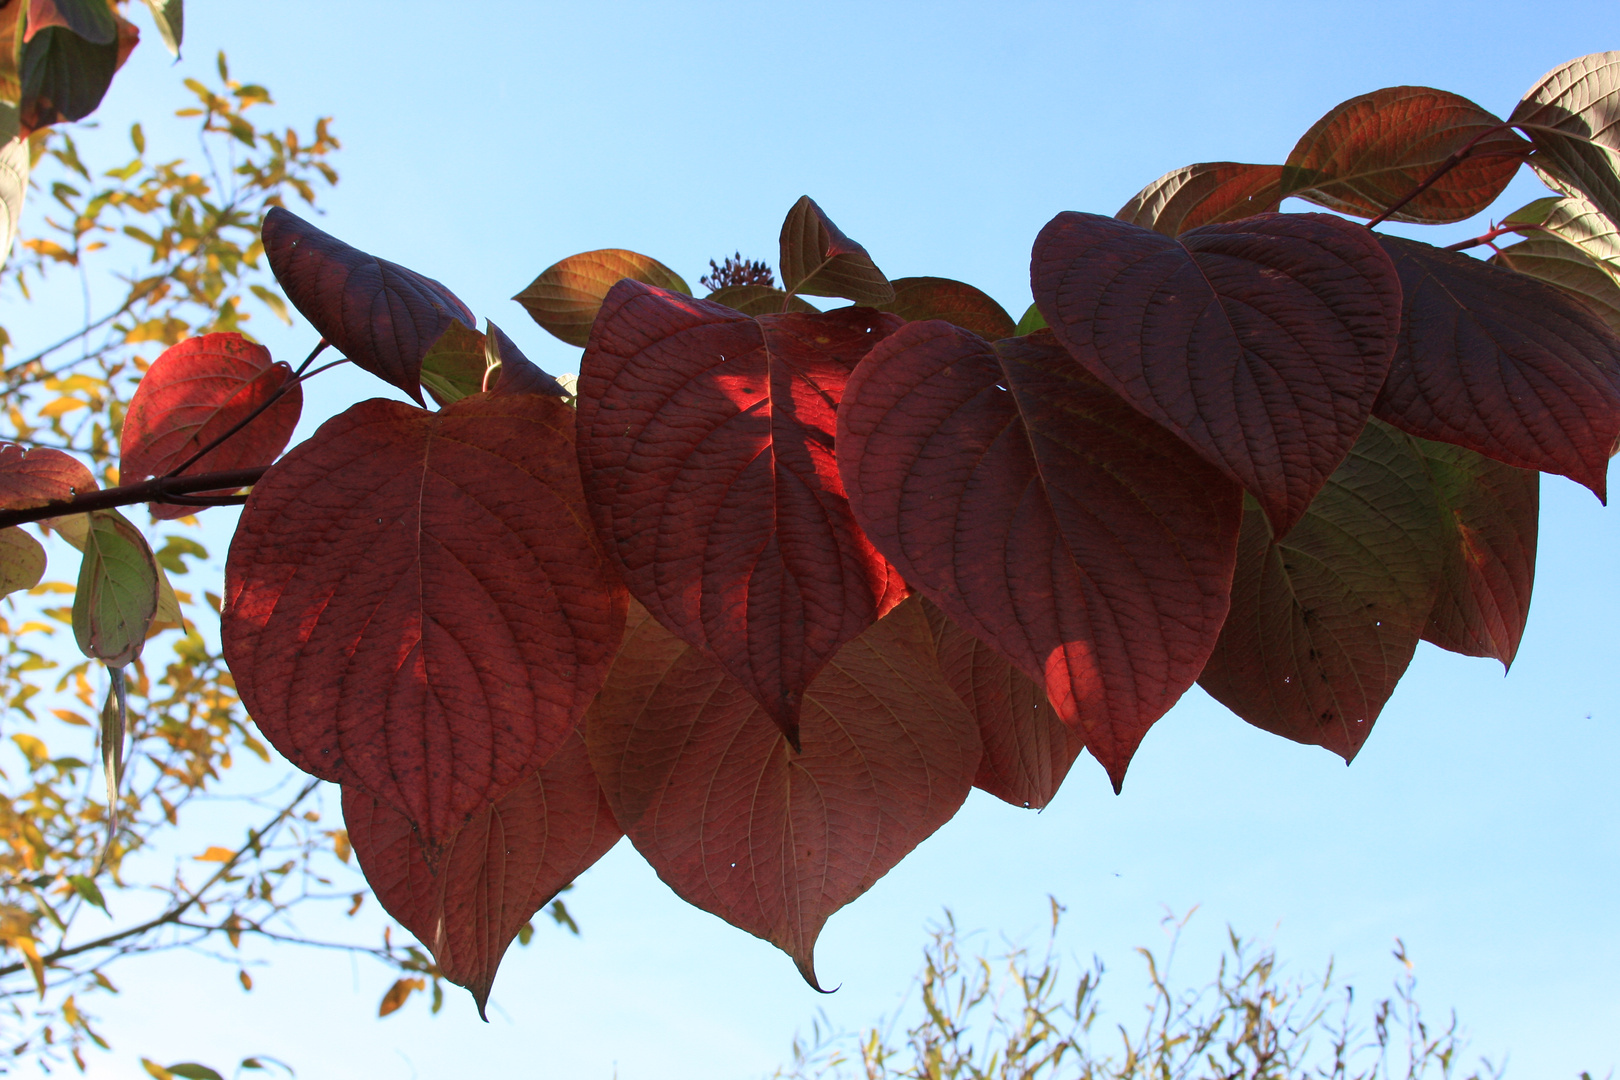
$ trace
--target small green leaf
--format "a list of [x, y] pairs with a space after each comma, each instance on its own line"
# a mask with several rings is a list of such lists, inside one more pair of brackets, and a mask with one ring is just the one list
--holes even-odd
[[167, 49], [178, 59], [183, 35], [183, 0], [145, 0]]
[[158, 566], [141, 531], [115, 510], [98, 510], [88, 514], [89, 524], [72, 614], [76, 642], [85, 655], [114, 667], [124, 666], [139, 656], [149, 627], [157, 611], [160, 593]]
[[486, 355], [486, 340], [484, 334], [453, 321], [423, 357], [420, 379], [422, 385], [441, 407], [481, 391], [488, 366]]
[[83, 875], [70, 875], [67, 880], [76, 894], [86, 902], [91, 904], [106, 913], [107, 908], [103, 895], [96, 884], [90, 877]]
[[42, 545], [18, 526], [0, 530], [0, 596], [24, 589], [31, 589], [39, 583], [46, 567], [46, 555]]
[[208, 558], [208, 552], [201, 544], [187, 537], [177, 535], [165, 536], [163, 546], [155, 552], [155, 557], [160, 566], [173, 573], [182, 574], [189, 572], [189, 568], [184, 561], [184, 557], [203, 559]]
[[540, 326], [569, 344], [582, 347], [586, 344], [591, 326], [608, 291], [620, 280], [627, 278], [690, 296], [690, 289], [676, 273], [651, 257], [623, 249], [601, 249], [571, 256], [546, 269], [527, 287], [514, 297]]
[[193, 1063], [181, 1063], [169, 1066], [167, 1071], [174, 1076], [185, 1078], [185, 1080], [224, 1080], [220, 1073], [204, 1065]]
[[1020, 319], [1015, 330], [1015, 336], [1023, 336], [1033, 333], [1038, 330], [1047, 328], [1048, 324], [1036, 305], [1032, 303]]

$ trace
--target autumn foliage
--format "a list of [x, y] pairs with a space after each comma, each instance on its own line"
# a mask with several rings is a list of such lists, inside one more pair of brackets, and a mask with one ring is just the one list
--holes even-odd
[[[1541, 471], [1571, 477], [1601, 498], [1620, 420], [1620, 52], [1576, 59], [1540, 81], [1505, 121], [1444, 90], [1392, 87], [1340, 104], [1278, 165], [1198, 163], [1154, 181], [1114, 216], [1060, 212], [1032, 239], [1032, 307], [1018, 321], [977, 288], [940, 278], [891, 279], [807, 197], [785, 219], [776, 273], [750, 263], [701, 299], [659, 261], [615, 248], [562, 259], [516, 297], [542, 326], [584, 349], [574, 397], [436, 281], [358, 250], [280, 208], [263, 220], [265, 252], [289, 300], [337, 352], [414, 400], [359, 402], [281, 457], [315, 353], [296, 372], [229, 333], [183, 341], [151, 367], [122, 433], [127, 489], [88, 494], [49, 451], [0, 450], [5, 523], [92, 510], [84, 575], [107, 599], [83, 616], [90, 655], [125, 663], [161, 584], [142, 540], [111, 507], [150, 500], [158, 516], [248, 496], [228, 562], [222, 639], [242, 699], [260, 730], [297, 766], [343, 786], [351, 841], [380, 899], [483, 1004], [505, 945], [532, 914], [624, 833], [681, 897], [785, 949], [814, 986], [813, 944], [824, 923], [954, 814], [974, 785], [1021, 806], [1045, 806], [1085, 748], [1119, 787], [1148, 729], [1196, 682], [1252, 725], [1354, 758], [1421, 640], [1510, 664], [1529, 613]], [[1490, 245], [1490, 261], [1375, 231], [1378, 222], [1452, 223], [1487, 209], [1526, 163], [1555, 190], [1464, 247]], [[1336, 212], [1278, 213], [1289, 196]], [[853, 301], [822, 312], [804, 296]]]

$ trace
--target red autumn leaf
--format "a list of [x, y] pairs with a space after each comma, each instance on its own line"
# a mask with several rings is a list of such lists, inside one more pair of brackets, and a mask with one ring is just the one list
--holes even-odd
[[468, 816], [519, 785], [568, 738], [605, 674], [620, 635], [626, 602], [588, 522], [572, 446], [572, 410], [553, 397], [477, 395], [433, 413], [379, 399], [360, 403], [329, 422], [275, 466], [253, 490], [230, 549], [222, 630], [225, 654], [245, 706], [263, 732], [292, 763], [324, 779], [357, 786], [409, 816], [427, 844], [449, 842]]
[[603, 304], [581, 365], [578, 425], [583, 479], [597, 527], [631, 592], [666, 627], [713, 658], [754, 694], [792, 739], [803, 692], [830, 657], [884, 613], [889, 569], [854, 523], [832, 453], [837, 405], [850, 371], [874, 343], [903, 323], [898, 317], [855, 308], [810, 315], [792, 313], [751, 318], [729, 308], [625, 280], [616, 285]]
[[1527, 156], [1531, 145], [1504, 125], [1500, 119], [1462, 96], [1428, 87], [1401, 86], [1382, 89], [1342, 102], [1316, 123], [1292, 150], [1283, 171], [1283, 194], [1306, 199], [1342, 213], [1373, 218], [1405, 199], [1454, 154], [1467, 151], [1465, 158], [1391, 216], [1392, 220], [1423, 223], [1458, 222], [1483, 211], [1501, 194]]
[[1453, 652], [1496, 659], [1510, 667], [1523, 633], [1528, 614], [1534, 577], [1539, 513], [1539, 473], [1505, 465], [1455, 445], [1417, 439], [1433, 479], [1443, 523], [1448, 526], [1439, 594], [1423, 634], [1424, 639]]
[[974, 782], [977, 787], [1015, 806], [1042, 810], [1051, 800], [1084, 747], [1081, 738], [1056, 716], [1039, 684], [1020, 672], [996, 651], [955, 624], [935, 604], [922, 601], [933, 633], [937, 659], [944, 677], [977, 721], [984, 750]]
[[50, 448], [26, 448], [12, 444], [0, 443], [0, 510], [25, 509], [67, 499], [99, 489], [87, 467], [63, 451]]
[[482, 1015], [503, 953], [521, 928], [575, 878], [604, 855], [621, 835], [593, 772], [583, 739], [576, 731], [544, 766], [499, 800], [475, 812], [433, 866], [427, 860], [408, 817], [354, 787], [343, 788], [343, 812], [352, 848], [380, 904], [431, 951], [444, 978], [471, 991]]
[[959, 281], [934, 277], [911, 277], [894, 280], [895, 299], [879, 306], [879, 310], [891, 312], [909, 321], [940, 319], [969, 330], [991, 342], [1015, 335], [1016, 327], [1011, 317], [1000, 304], [977, 288]]
[[1379, 236], [1400, 273], [1405, 299], [1398, 348], [1375, 410], [1376, 416], [1419, 437], [1460, 445], [1507, 464], [1568, 476], [1605, 498], [1608, 462], [1620, 433], [1620, 338], [1593, 310], [1554, 287], [1461, 254], [1394, 237]]
[[812, 960], [815, 941], [828, 917], [867, 889], [954, 813], [968, 795], [980, 754], [976, 724], [940, 676], [926, 619], [916, 602], [903, 604], [842, 649], [805, 694], [801, 731], [803, 751], [796, 754], [753, 697], [718, 666], [648, 618], [633, 624], [601, 694], [586, 716], [585, 731], [593, 765], [619, 824], [661, 878], [684, 899], [789, 952], [805, 979], [819, 989]]
[[488, 331], [486, 338], [486, 354], [490, 369], [486, 374], [485, 387], [497, 395], [518, 394], [533, 394], [557, 397], [572, 396], [555, 379], [530, 361], [498, 326], [486, 320]]
[[329, 343], [358, 366], [404, 391], [421, 404], [420, 372], [422, 359], [453, 321], [476, 331], [476, 322], [470, 310], [442, 284], [406, 268], [355, 249], [281, 207], [270, 208], [260, 230], [268, 261], [288, 299]]
[[809, 196], [802, 196], [787, 215], [781, 230], [779, 267], [787, 293], [846, 298], [860, 304], [887, 304], [895, 298], [894, 287], [873, 262], [864, 248], [844, 234]]
[[1195, 229], [1174, 239], [1112, 219], [1069, 211], [1053, 219], [1036, 238], [1031, 273], [1035, 299], [1056, 334], [1083, 365], [1143, 413], [1171, 430], [1260, 501], [1279, 533], [1286, 533], [1355, 442], [1384, 380], [1399, 324], [1400, 284], [1388, 258], [1369, 231], [1327, 214], [1274, 214]]
[[990, 644], [1041, 685], [1060, 717], [1079, 731], [1118, 789], [1131, 756], [1147, 730], [1195, 680], [1217, 638], [1226, 610], [1241, 513], [1240, 490], [1169, 433], [1136, 412], [1081, 367], [1047, 331], [992, 347], [968, 332], [937, 322], [908, 324], [875, 347], [849, 382], [838, 420], [839, 463], [856, 518], [871, 541], [911, 584], [966, 630]]
[[[284, 363], [273, 363], [268, 350], [236, 333], [213, 333], [185, 340], [167, 349], [148, 369], [131, 400], [121, 437], [120, 479], [130, 484], [168, 473], [263, 405], [292, 379], [291, 369]], [[295, 382], [261, 414], [185, 470], [190, 474], [270, 465], [286, 446], [301, 414], [302, 387]], [[150, 510], [155, 518], [166, 519], [197, 513], [197, 506], [153, 503]]]
[[1164, 175], [1140, 191], [1114, 217], [1173, 238], [1190, 229], [1278, 211], [1280, 200], [1281, 166], [1227, 162], [1193, 164]]
[[1247, 499], [1229, 617], [1199, 685], [1251, 724], [1299, 742], [1321, 745], [1350, 761], [1362, 746], [1385, 702], [1412, 658], [1439, 591], [1446, 538], [1432, 478], [1414, 439], [1374, 420], [1294, 529], [1278, 542], [1257, 503]]

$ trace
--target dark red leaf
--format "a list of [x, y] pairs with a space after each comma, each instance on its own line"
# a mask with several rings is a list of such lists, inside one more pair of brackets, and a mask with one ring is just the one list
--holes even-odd
[[1447, 539], [1429, 470], [1414, 440], [1374, 420], [1294, 529], [1278, 542], [1257, 503], [1247, 499], [1229, 617], [1199, 684], [1249, 723], [1294, 740], [1323, 746], [1349, 760], [1355, 757], [1415, 650], [1439, 591]]
[[1137, 194], [1114, 217], [1174, 238], [1189, 229], [1278, 211], [1280, 200], [1281, 166], [1225, 162], [1194, 164], [1164, 175]]
[[477, 323], [469, 309], [442, 284], [397, 264], [377, 258], [348, 245], [284, 209], [275, 206], [267, 212], [261, 230], [268, 262], [288, 299], [333, 346], [356, 365], [400, 389], [421, 403], [420, 372], [422, 359], [453, 321], [475, 331]]
[[1056, 716], [1039, 684], [1019, 671], [991, 647], [959, 627], [933, 603], [922, 600], [929, 621], [942, 674], [977, 721], [984, 748], [974, 785], [1013, 805], [1041, 810], [1050, 802], [1084, 747], [1082, 739]]
[[894, 280], [895, 299], [878, 307], [909, 321], [939, 319], [971, 331], [990, 341], [1014, 336], [1017, 327], [1011, 317], [1000, 304], [977, 288], [959, 281], [934, 277], [911, 277]]
[[50, 448], [26, 448], [12, 444], [0, 443], [0, 510], [25, 509], [67, 499], [99, 489], [88, 469], [76, 459], [61, 451]]
[[901, 605], [837, 653], [805, 694], [801, 731], [803, 751], [796, 754], [751, 695], [722, 669], [648, 618], [633, 624], [602, 693], [587, 715], [585, 730], [593, 764], [618, 822], [665, 882], [686, 900], [788, 952], [809, 984], [819, 989], [813, 965], [813, 946], [828, 916], [863, 892], [955, 813], [969, 792], [981, 750], [975, 723], [940, 676], [926, 617], [915, 602]]
[[1510, 666], [1523, 634], [1530, 604], [1535, 567], [1539, 509], [1539, 473], [1505, 465], [1458, 446], [1425, 440], [1416, 441], [1433, 478], [1443, 524], [1448, 525], [1440, 590], [1422, 637], [1443, 648], [1466, 655], [1492, 657]]
[[876, 266], [864, 248], [841, 232], [811, 198], [803, 195], [786, 216], [780, 235], [780, 270], [784, 287], [789, 293], [846, 298], [860, 304], [887, 304], [895, 298], [894, 287]]
[[113, 9], [103, 0], [27, 0], [27, 26], [24, 41], [31, 41], [35, 36], [49, 27], [63, 27], [87, 41], [97, 44], [112, 44], [116, 41], [117, 33]]
[[[291, 380], [291, 369], [284, 363], [274, 363], [268, 350], [236, 333], [215, 333], [187, 339], [167, 349], [148, 369], [131, 400], [121, 436], [120, 481], [130, 484], [167, 473], [259, 408]], [[192, 473], [251, 468], [270, 464], [284, 450], [301, 415], [302, 387], [296, 381], [262, 414], [184, 471]], [[196, 506], [153, 503], [150, 507], [154, 519], [169, 519], [199, 512]]]
[[427, 844], [448, 842], [471, 814], [519, 785], [567, 739], [600, 684], [622, 632], [626, 600], [591, 529], [579, 484], [572, 439], [573, 411], [553, 397], [477, 395], [431, 413], [397, 402], [367, 400], [333, 419], [274, 466], [252, 492], [229, 552], [222, 632], [226, 656], [244, 704], [262, 731], [292, 763], [324, 779], [355, 785], [408, 815]]
[[123, 59], [118, 40], [101, 43], [86, 40], [65, 27], [58, 25], [47, 27], [22, 46], [19, 70], [21, 92], [18, 117], [20, 133], [24, 135], [57, 123], [82, 119], [98, 107]]
[[1391, 216], [1392, 220], [1423, 223], [1457, 222], [1484, 211], [1503, 192], [1531, 148], [1497, 117], [1460, 95], [1426, 87], [1401, 86], [1382, 89], [1343, 102], [1318, 121], [1292, 150], [1283, 171], [1283, 195], [1303, 198], [1342, 213], [1374, 218], [1407, 197], [1454, 154], [1469, 148], [1467, 157]]
[[1461, 254], [1394, 237], [1379, 236], [1400, 274], [1405, 296], [1403, 320], [1393, 363], [1375, 409], [1377, 416], [1419, 437], [1457, 444], [1507, 464], [1568, 476], [1605, 498], [1608, 462], [1620, 433], [1620, 339], [1593, 310], [1554, 287]]
[[580, 461], [594, 519], [631, 592], [663, 625], [716, 660], [755, 695], [792, 739], [801, 695], [828, 659], [882, 614], [889, 569], [854, 523], [832, 453], [837, 406], [849, 373], [875, 342], [903, 323], [898, 317], [858, 308], [751, 318], [725, 307], [625, 280], [613, 288], [602, 307], [581, 365], [579, 408]]
[[1203, 666], [1224, 619], [1241, 514], [1240, 490], [1170, 434], [1129, 407], [1070, 357], [1048, 331], [991, 346], [965, 331], [932, 321], [908, 324], [875, 347], [850, 380], [838, 420], [839, 463], [856, 518], [871, 541], [909, 582], [965, 629], [993, 646], [1042, 687], [1063, 721], [1075, 726], [1118, 788], [1128, 762], [1150, 725], [1190, 686]]
[[343, 788], [343, 812], [353, 850], [381, 905], [431, 951], [444, 977], [474, 994], [481, 1017], [500, 961], [517, 932], [577, 876], [603, 856], [621, 835], [593, 772], [582, 736], [575, 732], [545, 765], [505, 796], [474, 814], [434, 864], [429, 862], [408, 817], [353, 786]]
[[486, 320], [488, 331], [486, 338], [487, 357], [490, 367], [485, 380], [491, 392], [499, 395], [512, 394], [534, 394], [557, 397], [572, 396], [553, 377], [528, 360], [511, 339], [493, 323]]
[[1177, 240], [1106, 217], [1069, 212], [1052, 219], [1035, 242], [1031, 273], [1036, 302], [1058, 336], [1080, 362], [1143, 413], [1170, 429], [1259, 500], [1279, 533], [1286, 533], [1354, 444], [1384, 380], [1399, 327], [1400, 282], [1372, 234], [1339, 218], [1320, 214], [1273, 214], [1191, 230]]

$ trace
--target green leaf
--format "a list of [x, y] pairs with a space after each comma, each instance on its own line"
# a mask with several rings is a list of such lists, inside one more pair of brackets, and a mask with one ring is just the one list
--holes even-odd
[[193, 1063], [181, 1063], [168, 1066], [167, 1071], [177, 1077], [181, 1077], [185, 1080], [224, 1080], [220, 1073], [204, 1065]]
[[816, 313], [818, 309], [796, 296], [790, 298], [785, 291], [761, 284], [744, 284], [724, 287], [709, 294], [705, 299], [728, 307], [750, 316], [770, 315], [786, 312]]
[[20, 218], [28, 186], [30, 155], [28, 139], [14, 137], [0, 148], [0, 266], [5, 265], [18, 233]]
[[1048, 324], [1036, 305], [1032, 303], [1020, 319], [1015, 330], [1015, 336], [1024, 336], [1041, 329], [1048, 328]]
[[93, 879], [84, 875], [69, 875], [67, 881], [76, 893], [86, 902], [91, 904], [106, 913], [107, 909], [103, 895]]
[[1291, 531], [1278, 540], [1259, 505], [1247, 495], [1229, 616], [1199, 685], [1251, 724], [1299, 742], [1319, 744], [1349, 760], [1356, 754], [1413, 655], [1438, 597], [1448, 537], [1427, 463], [1413, 438], [1375, 418]]
[[90, 42], [65, 26], [53, 25], [31, 35], [23, 50], [20, 69], [21, 83], [20, 124], [30, 132], [65, 120], [79, 120], [93, 112], [104, 96], [118, 67], [119, 53], [116, 37], [106, 43]]
[[40, 543], [18, 526], [0, 530], [0, 596], [24, 589], [31, 589], [39, 583], [46, 567], [46, 554]]
[[692, 291], [675, 272], [651, 257], [621, 249], [601, 249], [571, 256], [546, 269], [527, 287], [514, 297], [540, 326], [571, 345], [582, 347], [586, 344], [591, 326], [606, 294], [620, 280], [628, 278], [689, 296]]
[[205, 560], [208, 556], [208, 552], [199, 542], [184, 536], [172, 535], [164, 538], [163, 546], [155, 552], [155, 557], [160, 566], [173, 573], [183, 574], [190, 571], [184, 560], [185, 556]]
[[85, 655], [119, 668], [139, 656], [149, 627], [158, 609], [159, 591], [158, 566], [142, 532], [115, 510], [97, 510], [88, 515], [89, 525], [73, 608], [73, 625], [77, 644]]
[[781, 230], [779, 266], [785, 290], [790, 293], [847, 298], [858, 304], [881, 305], [892, 302], [895, 297], [894, 287], [873, 262], [864, 248], [844, 234], [809, 196], [802, 196], [788, 213]]
[[1578, 190], [1615, 222], [1620, 222], [1620, 50], [1582, 56], [1550, 72], [1518, 103], [1509, 120], [1529, 137], [1537, 152], [1531, 163], [1551, 186], [1570, 195]]
[[178, 59], [183, 35], [183, 0], [145, 0], [167, 49]]
[[452, 321], [446, 330], [422, 358], [421, 384], [441, 407], [482, 391], [487, 367], [485, 334]]

